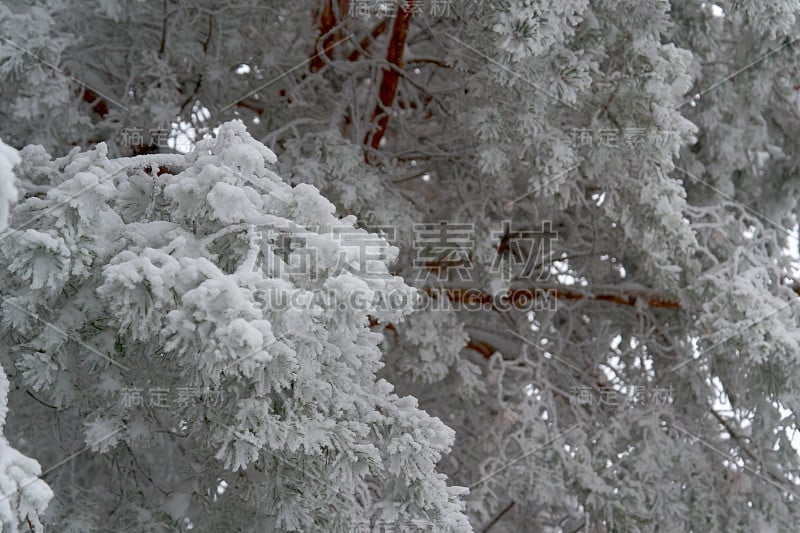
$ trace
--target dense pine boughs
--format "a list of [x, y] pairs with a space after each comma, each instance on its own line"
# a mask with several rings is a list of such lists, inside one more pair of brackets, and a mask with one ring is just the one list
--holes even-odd
[[[8, 408], [0, 450], [0, 516], [8, 528], [68, 531], [606, 531], [795, 531], [799, 522], [800, 333], [796, 250], [800, 183], [799, 1], [599, 0], [215, 1], [10, 0], [0, 4], [0, 231], [0, 325], [0, 362], [8, 377]], [[451, 241], [430, 244], [449, 228]]]
[[[57, 187], [18, 206], [18, 218], [26, 228], [3, 246], [3, 266], [11, 276], [3, 280], [3, 327], [5, 364], [16, 362], [19, 386], [30, 387], [72, 420], [83, 419], [84, 442], [95, 454], [75, 459], [80, 470], [115, 479], [115, 464], [122, 456], [132, 461], [155, 455], [169, 459], [169, 467], [148, 472], [154, 485], [164, 487], [171, 500], [180, 497], [181, 507], [153, 517], [150, 527], [192, 514], [192, 521], [205, 522], [201, 514], [237, 509], [230, 522], [243, 526], [261, 523], [265, 509], [276, 527], [292, 530], [350, 528], [364, 520], [391, 520], [448, 529], [468, 528], [456, 488], [449, 487], [433, 467], [452, 444], [453, 431], [418, 409], [414, 398], [398, 398], [390, 384], [375, 375], [381, 366], [380, 335], [369, 330], [369, 317], [399, 324], [410, 310], [376, 305], [376, 293], [411, 292], [401, 279], [390, 275], [382, 261], [371, 265], [374, 276], [357, 277], [347, 267], [358, 266], [358, 258], [348, 257], [338, 234], [369, 236], [365, 230], [353, 227], [354, 217], [336, 218], [333, 206], [310, 185], [287, 186], [270, 168], [277, 158], [248, 135], [240, 121], [223, 125], [215, 139], [201, 143], [193, 154], [162, 160], [175, 172], [157, 172], [158, 157], [108, 160], [104, 146], [52, 162], [53, 168], [65, 168]], [[167, 389], [192, 386], [220, 392], [220, 399], [188, 403], [171, 416], [121, 401], [119, 390], [157, 386]], [[174, 487], [180, 473], [198, 462], [205, 482], [244, 470], [248, 474], [229, 477], [233, 497], [203, 511], [201, 488]], [[297, 258], [313, 247], [318, 277], [280, 275], [264, 266], [293, 263], [273, 252], [280, 236], [302, 234], [306, 244], [290, 251]], [[138, 506], [147, 508], [154, 494], [126, 498], [106, 526], [121, 527]], [[103, 483], [91, 492], [94, 504], [112, 503], [115, 488]], [[271, 308], [277, 296], [309, 304], [303, 310]], [[354, 290], [366, 294], [363, 309], [345, 307]], [[56, 521], [81, 510], [64, 508]], [[381, 240], [389, 258], [397, 251]], [[76, 191], [83, 191], [64, 204], [61, 200]], [[334, 296], [329, 300], [314, 298], [321, 293]], [[52, 486], [67, 490], [57, 477]], [[270, 297], [259, 303], [259, 290]]]

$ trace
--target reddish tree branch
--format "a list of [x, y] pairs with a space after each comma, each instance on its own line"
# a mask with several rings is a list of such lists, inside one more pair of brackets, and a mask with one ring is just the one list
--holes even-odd
[[[636, 306], [638, 301], [645, 302], [650, 308], [678, 309], [682, 307], [680, 302], [654, 295], [642, 294], [636, 294], [625, 291], [611, 292], [601, 292], [590, 294], [565, 288], [547, 288], [545, 289], [524, 289], [508, 291], [508, 299], [512, 304], [524, 306], [537, 298], [554, 298], [564, 300], [591, 300], [602, 301], [621, 305]], [[491, 295], [474, 290], [448, 289], [447, 294], [451, 302], [470, 305], [481, 306], [492, 305], [493, 300]], [[465, 348], [474, 350], [488, 360], [497, 350], [488, 343], [470, 339]], [[789, 287], [800, 297], [800, 285], [793, 284]], [[434, 291], [425, 291], [430, 293]]]
[[482, 341], [478, 341], [470, 339], [467, 343], [466, 348], [475, 351], [488, 360], [497, 351], [494, 347], [487, 343]]
[[[527, 308], [535, 299], [554, 298], [564, 300], [594, 300], [629, 306], [637, 306], [637, 301], [644, 302], [650, 307], [668, 309], [681, 309], [680, 302], [642, 293], [632, 293], [628, 291], [587, 293], [562, 287], [551, 287], [539, 289], [520, 289], [510, 290], [506, 296], [508, 302], [511, 307]], [[491, 294], [473, 289], [441, 289], [427, 288], [423, 290], [430, 296], [435, 294], [439, 291], [444, 292], [452, 303], [474, 308], [486, 307], [500, 311], [494, 304], [498, 301]], [[487, 360], [498, 350], [488, 342], [473, 339], [469, 339], [465, 347], [478, 353]], [[384, 324], [384, 329], [398, 335], [398, 329], [392, 324]], [[370, 328], [380, 325], [377, 320], [371, 319]]]
[[406, 5], [400, 4], [397, 10], [387, 51], [387, 58], [388, 65], [383, 72], [379, 92], [379, 101], [376, 105], [371, 118], [370, 126], [364, 140], [365, 144], [376, 150], [379, 146], [388, 125], [389, 119], [388, 111], [392, 106], [397, 90], [400, 77], [400, 70], [403, 64], [402, 59], [405, 46], [415, 5], [415, 0], [407, 0]]
[[[615, 303], [621, 305], [636, 306], [638, 302], [644, 302], [648, 307], [655, 308], [680, 309], [681, 306], [679, 302], [652, 295], [631, 293], [626, 291], [612, 292], [603, 292], [587, 294], [586, 292], [564, 288], [547, 287], [532, 289], [515, 289], [509, 290], [505, 297], [511, 306], [524, 306], [539, 299], [553, 298], [561, 300], [594, 300]], [[489, 306], [493, 307], [497, 300], [497, 296], [472, 289], [443, 289], [447, 294], [450, 301], [464, 305], [483, 306]], [[438, 289], [430, 289], [425, 292], [433, 292]]]
[[236, 106], [249, 110], [256, 114], [260, 117], [264, 114], [264, 110], [262, 107], [252, 104], [251, 104], [243, 100], [236, 103]]
[[[471, 349], [479, 353], [486, 359], [490, 358], [496, 350], [493, 346], [486, 342], [472, 339], [469, 339], [466, 346], [467, 349]], [[383, 330], [392, 332], [396, 336], [400, 334], [397, 329], [393, 324], [390, 323], [383, 325]], [[369, 327], [373, 328], [380, 325], [379, 321], [373, 318], [370, 318]]]
[[342, 40], [343, 36], [341, 31], [334, 31], [339, 21], [339, 17], [348, 11], [349, 0], [325, 0], [323, 9], [317, 20], [316, 25], [319, 29], [319, 34], [314, 44], [314, 49], [311, 57], [310, 66], [311, 72], [318, 72], [326, 63], [326, 59], [331, 59], [331, 52], [338, 42]]

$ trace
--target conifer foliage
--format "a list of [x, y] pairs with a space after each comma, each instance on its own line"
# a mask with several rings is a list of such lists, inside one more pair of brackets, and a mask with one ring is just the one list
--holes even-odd
[[[281, 529], [350, 528], [364, 518], [466, 529], [459, 487], [449, 487], [433, 467], [453, 443], [453, 431], [421, 410], [413, 398], [396, 396], [390, 383], [375, 376], [381, 365], [380, 334], [369, 330], [369, 317], [399, 324], [408, 312], [380, 305], [374, 294], [410, 293], [411, 289], [379, 262], [374, 276], [361, 279], [348, 271], [349, 262], [358, 261], [344, 253], [335, 233], [365, 237], [367, 231], [353, 227], [354, 217], [336, 218], [333, 206], [310, 185], [289, 186], [271, 170], [277, 159], [236, 121], [223, 125], [215, 139], [201, 142], [191, 155], [108, 160], [105, 145], [47, 163], [61, 182], [44, 196], [21, 203], [15, 219], [22, 227], [3, 246], [3, 264], [9, 275], [3, 282], [3, 335], [10, 340], [5, 355], [15, 361], [18, 385], [52, 398], [54, 409], [73, 424], [92, 453], [77, 459], [80, 478], [99, 468], [112, 475], [119, 457], [158, 456], [158, 468], [148, 467], [145, 476], [168, 497], [160, 510], [138, 526], [151, 529], [170, 516], [209, 524], [215, 519], [200, 517], [204, 489], [215, 488], [226, 471], [241, 472], [227, 484], [236, 501], [236, 525], [270, 524]], [[157, 386], [168, 390], [183, 384], [218, 393], [218, 401], [190, 401], [171, 419], [118, 398], [119, 391]], [[143, 509], [153, 508], [153, 493], [126, 495], [106, 524], [122, 525]], [[319, 270], [317, 280], [280, 276], [280, 268], [311, 248]], [[79, 497], [97, 506], [114, 504], [116, 488], [103, 483]], [[281, 257], [275, 243], [298, 237], [303, 241]], [[274, 308], [279, 301], [306, 303], [303, 310]], [[364, 293], [364, 306], [346, 305], [356, 290]], [[64, 507], [56, 522], [69, 521], [76, 509]], [[218, 516], [227, 504], [222, 500], [204, 511]], [[191, 470], [201, 481], [178, 483]], [[264, 275], [267, 263], [279, 273], [273, 279]], [[383, 242], [388, 258], [398, 250]], [[67, 488], [56, 475], [52, 486]]]
[[216, 0], [11, 0], [0, 2], [0, 492], [2, 531], [619, 531], [794, 531], [799, 523], [800, 287], [795, 279], [800, 171], [800, 2], [665, 0], [325, 0], [220, 2]]

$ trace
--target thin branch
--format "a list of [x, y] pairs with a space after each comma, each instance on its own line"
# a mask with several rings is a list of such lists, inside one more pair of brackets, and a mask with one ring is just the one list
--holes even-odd
[[487, 533], [490, 529], [502, 519], [504, 515], [508, 513], [512, 509], [516, 502], [512, 500], [510, 504], [505, 507], [482, 531], [483, 533]]
[[[186, 106], [193, 100], [194, 100], [198, 93], [203, 81], [203, 72], [201, 71], [198, 77], [192, 94], [188, 97], [185, 100], [181, 105], [179, 114], [182, 114]], [[204, 55], [207, 55], [208, 49], [213, 31], [213, 19], [210, 14], [208, 17], [208, 25], [207, 36], [205, 40], [202, 44]]]
[[167, 26], [167, 0], [163, 0], [162, 15], [162, 20], [161, 37], [159, 49], [159, 57], [163, 57], [166, 48]]
[[724, 428], [731, 438], [736, 441], [742, 451], [752, 460], [758, 463], [758, 460], [755, 455], [744, 443], [742, 438], [722, 416], [714, 409], [710, 409], [711, 413]]
[[372, 30], [369, 36], [361, 40], [359, 44], [359, 48], [353, 51], [348, 58], [351, 62], [357, 60], [362, 53], [367, 54], [372, 43], [387, 30], [389, 25], [387, 19], [384, 19]]
[[441, 60], [433, 58], [418, 58], [414, 59], [410, 59], [407, 64], [409, 65], [418, 64], [432, 64], [442, 68], [446, 68], [450, 69], [452, 66]]
[[32, 398], [37, 402], [46, 407], [55, 410], [59, 410], [59, 408], [53, 405], [47, 403], [40, 399], [30, 392], [30, 391], [26, 390], [25, 392]]

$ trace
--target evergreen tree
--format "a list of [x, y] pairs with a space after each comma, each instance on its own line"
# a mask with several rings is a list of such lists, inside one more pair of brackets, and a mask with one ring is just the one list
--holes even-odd
[[0, 4], [0, 220], [0, 299], [0, 362], [10, 381], [4, 443], [0, 436], [0, 515], [9, 528], [69, 531], [196, 529], [202, 531], [794, 531], [800, 522], [797, 433], [800, 405], [800, 328], [792, 254], [798, 220], [800, 107], [799, 2], [663, 0], [453, 0], [264, 2], [53, 0], [33, 5], [12, 0]]

